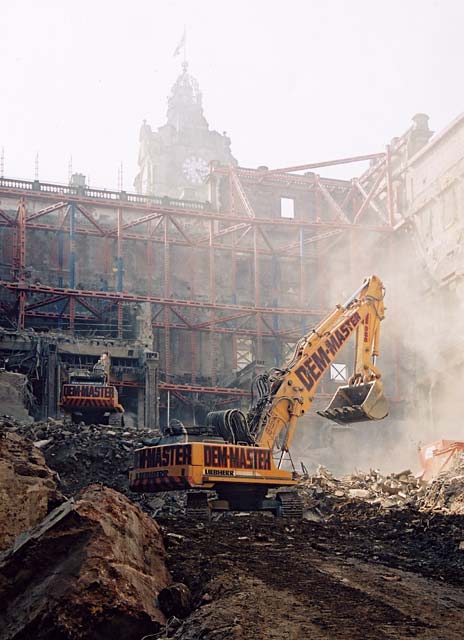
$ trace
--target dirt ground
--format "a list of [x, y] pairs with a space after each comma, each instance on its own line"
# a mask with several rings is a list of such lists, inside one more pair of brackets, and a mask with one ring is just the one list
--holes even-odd
[[259, 515], [225, 516], [215, 522], [193, 524], [184, 519], [167, 519], [162, 522], [169, 554], [168, 565], [175, 580], [188, 583], [198, 607], [177, 630], [174, 637], [181, 640], [223, 640], [231, 638], [262, 640], [353, 640], [419, 638], [434, 640], [459, 640], [464, 634], [464, 552], [458, 549], [464, 535], [464, 516], [425, 515], [407, 510], [385, 514], [373, 507], [352, 504], [326, 523], [298, 522]]
[[[136, 640], [234, 640], [372, 640], [414, 638], [429, 640], [461, 640], [464, 636], [464, 514], [456, 512], [462, 500], [462, 473], [460, 468], [431, 484], [424, 494], [414, 488], [404, 489], [406, 498], [396, 503], [391, 498], [375, 504], [350, 496], [350, 487], [369, 486], [369, 496], [375, 486], [388, 484], [385, 478], [369, 482], [358, 474], [345, 482], [323, 474], [305, 480], [299, 490], [304, 499], [306, 520], [276, 518], [270, 514], [214, 514], [212, 521], [188, 520], [183, 511], [184, 503], [176, 493], [136, 496], [138, 504], [161, 525], [168, 556], [167, 561], [174, 583], [186, 583], [193, 596], [193, 608], [183, 620], [169, 619], [166, 628], [152, 627], [143, 635], [137, 626], [118, 626], [120, 633], [100, 636], [105, 638], [130, 637]], [[51, 467], [59, 471], [62, 487], [71, 494], [89, 482], [108, 483], [127, 491], [126, 469], [133, 444], [127, 434], [97, 429], [69, 431], [58, 424], [25, 426], [28, 435], [40, 443]], [[78, 635], [55, 635], [62, 640], [95, 640], [95, 621], [91, 619], [91, 635], [80, 630]], [[18, 439], [18, 433], [5, 433], [3, 439], [4, 450], [8, 438]], [[150, 589], [147, 602], [156, 603], [156, 590]], [[11, 491], [13, 483], [5, 477], [5, 491]], [[29, 457], [32, 442], [26, 442], [24, 452]], [[0, 638], [26, 637], [3, 634], [0, 623]], [[127, 528], [120, 527], [124, 536], [129, 535]], [[133, 535], [139, 538], [142, 532], [134, 529]], [[13, 466], [22, 477], [27, 473]], [[0, 615], [6, 605], [0, 601]]]

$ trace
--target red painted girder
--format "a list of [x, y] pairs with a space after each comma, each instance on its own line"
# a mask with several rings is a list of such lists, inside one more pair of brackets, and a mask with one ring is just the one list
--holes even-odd
[[[55, 204], [54, 204], [33, 213], [27, 216], [27, 223], [29, 221], [43, 216], [67, 206], [68, 202], [60, 202]], [[29, 193], [27, 198], [32, 199], [30, 193]]]
[[104, 236], [108, 233], [107, 232], [102, 226], [98, 224], [91, 213], [84, 208], [82, 204], [77, 204], [77, 208], [86, 219], [100, 232], [100, 235]]
[[[252, 218], [220, 212], [176, 208], [152, 205], [144, 207], [123, 201], [118, 202], [93, 199], [75, 196], [69, 198], [69, 202], [83, 203], [101, 207], [108, 207], [114, 210], [117, 205], [126, 210], [144, 210], [148, 212], [144, 217], [127, 224], [133, 227], [163, 215], [174, 216], [207, 220], [220, 220], [230, 222], [249, 224], [255, 226], [298, 227], [315, 228], [352, 228], [357, 225], [335, 221], [317, 222], [289, 219]], [[11, 193], [0, 187], [0, 195], [28, 196], [31, 200], [36, 199], [54, 199], [54, 194], [46, 194], [38, 192], [15, 190]], [[362, 225], [363, 230], [384, 231], [390, 229], [389, 225], [380, 226], [372, 225]], [[115, 235], [114, 227], [104, 231], [110, 235]], [[320, 181], [326, 186], [325, 181]]]
[[159, 382], [159, 388], [162, 390], [168, 390], [199, 393], [222, 394], [244, 396], [250, 396], [251, 392], [247, 390], [232, 388], [211, 387], [205, 386], [181, 384], [163, 382]]
[[27, 291], [35, 293], [46, 293], [56, 295], [64, 295], [72, 297], [86, 297], [98, 299], [132, 302], [147, 302], [156, 304], [181, 306], [202, 309], [221, 309], [235, 311], [247, 311], [251, 313], [259, 313], [285, 315], [297, 315], [318, 316], [325, 312], [323, 309], [290, 309], [286, 308], [254, 307], [244, 305], [207, 302], [158, 297], [135, 294], [100, 291], [93, 291], [72, 289], [55, 287], [49, 287], [39, 284], [35, 285], [22, 282], [0, 281], [0, 285], [10, 290], [17, 291]]
[[32, 311], [34, 309], [49, 305], [49, 304], [53, 304], [67, 298], [67, 296], [63, 295], [57, 295], [59, 296], [55, 296], [27, 305], [26, 310], [26, 312]]
[[381, 152], [379, 153], [369, 154], [338, 159], [288, 167], [277, 169], [273, 169], [262, 172], [267, 175], [278, 173], [284, 173], [326, 167], [352, 163], [385, 157], [385, 152]]
[[6, 212], [1, 209], [0, 210], [0, 218], [4, 219], [6, 221], [6, 225], [8, 226], [12, 226], [14, 225], [14, 221], [6, 214]]
[[[47, 312], [41, 311], [43, 312], [33, 311], [26, 311], [26, 317], [33, 317], [51, 319], [70, 319], [70, 314], [51, 312]], [[95, 320], [94, 316], [79, 314], [75, 313], [73, 318], [85, 321]]]
[[[196, 328], [195, 331], [207, 332], [208, 333], [231, 334], [247, 336], [252, 335], [257, 335], [257, 331], [252, 329], [234, 329], [215, 327], [203, 327], [201, 328]], [[174, 323], [170, 323], [170, 329], [185, 330], [192, 331], [184, 325]], [[153, 322], [152, 325], [155, 328], [159, 328], [164, 329], [165, 326], [164, 323], [157, 322]], [[266, 337], [273, 337], [271, 333], [263, 332], [262, 335]]]

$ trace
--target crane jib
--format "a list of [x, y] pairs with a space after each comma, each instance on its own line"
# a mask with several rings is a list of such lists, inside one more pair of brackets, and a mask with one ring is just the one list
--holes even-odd
[[295, 371], [296, 376], [303, 384], [306, 390], [310, 391], [332, 362], [331, 357], [335, 356], [336, 354], [362, 319], [357, 311], [349, 318], [326, 339], [324, 344], [316, 349], [313, 353], [306, 356], [303, 362]]

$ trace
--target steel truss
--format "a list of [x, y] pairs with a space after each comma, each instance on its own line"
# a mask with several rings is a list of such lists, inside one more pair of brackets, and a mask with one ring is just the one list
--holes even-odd
[[[327, 310], [317, 302], [317, 293], [309, 287], [306, 269], [309, 259], [322, 271], [324, 255], [346, 236], [353, 238], [357, 232], [389, 235], [392, 231], [396, 205], [392, 189], [391, 152], [383, 153], [272, 170], [216, 166], [212, 168], [210, 176], [211, 204], [70, 186], [0, 178], [0, 230], [3, 242], [0, 319], [19, 330], [45, 321], [72, 334], [80, 327], [97, 322], [111, 330], [111, 317], [117, 337], [125, 337], [124, 308], [135, 303], [145, 303], [151, 306], [153, 328], [164, 335], [164, 380], [159, 387], [180, 393], [246, 394], [218, 386], [217, 356], [220, 336], [230, 335], [237, 363], [237, 338], [241, 336], [253, 340], [255, 360], [263, 360], [263, 339], [272, 338], [283, 345], [290, 345]], [[263, 186], [271, 190], [286, 188], [313, 198], [313, 215], [288, 219], [265, 216], [251, 205], [254, 190]], [[298, 304], [285, 308], [271, 304], [262, 289], [261, 272], [264, 260], [290, 259], [298, 276]], [[81, 237], [97, 238], [103, 259], [103, 273], [109, 275], [111, 263], [116, 265], [116, 283], [111, 291], [84, 288], [76, 283], [77, 243]], [[29, 273], [27, 242], [30, 233], [52, 235], [49, 241], [60, 286], [33, 281]], [[229, 261], [232, 299], [237, 285], [237, 260], [244, 255], [252, 267], [253, 303], [224, 300], [218, 283], [217, 264], [225, 255]], [[190, 333], [191, 384], [177, 384], [173, 381], [171, 336], [174, 331]], [[172, 285], [172, 250], [184, 246], [189, 252], [192, 267], [190, 296], [177, 297]], [[144, 256], [145, 293], [133, 293], [125, 281], [124, 248], [127, 242], [134, 243], [137, 252]], [[372, 167], [358, 179], [347, 181], [322, 178], [314, 173], [302, 175], [294, 172], [356, 162], [370, 159]], [[210, 335], [211, 385], [197, 385], [200, 337]], [[208, 285], [196, 281], [195, 267], [200, 252], [208, 256]], [[155, 286], [153, 272], [163, 272], [162, 283]]]

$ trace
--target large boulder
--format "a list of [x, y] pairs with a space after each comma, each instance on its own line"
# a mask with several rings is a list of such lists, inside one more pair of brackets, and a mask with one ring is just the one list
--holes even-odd
[[11, 545], [17, 535], [39, 523], [44, 517], [64, 499], [57, 490], [56, 483], [56, 474], [47, 467], [42, 453], [30, 442], [13, 433], [5, 433], [0, 431], [0, 550], [5, 549]]
[[99, 485], [90, 485], [75, 502], [73, 498], [56, 509], [34, 530], [18, 538], [13, 546], [0, 557], [0, 640], [7, 640], [104, 640], [139, 640], [145, 635], [156, 633], [166, 620], [157, 606], [157, 596], [171, 581], [165, 565], [165, 552], [159, 526], [119, 492]]

